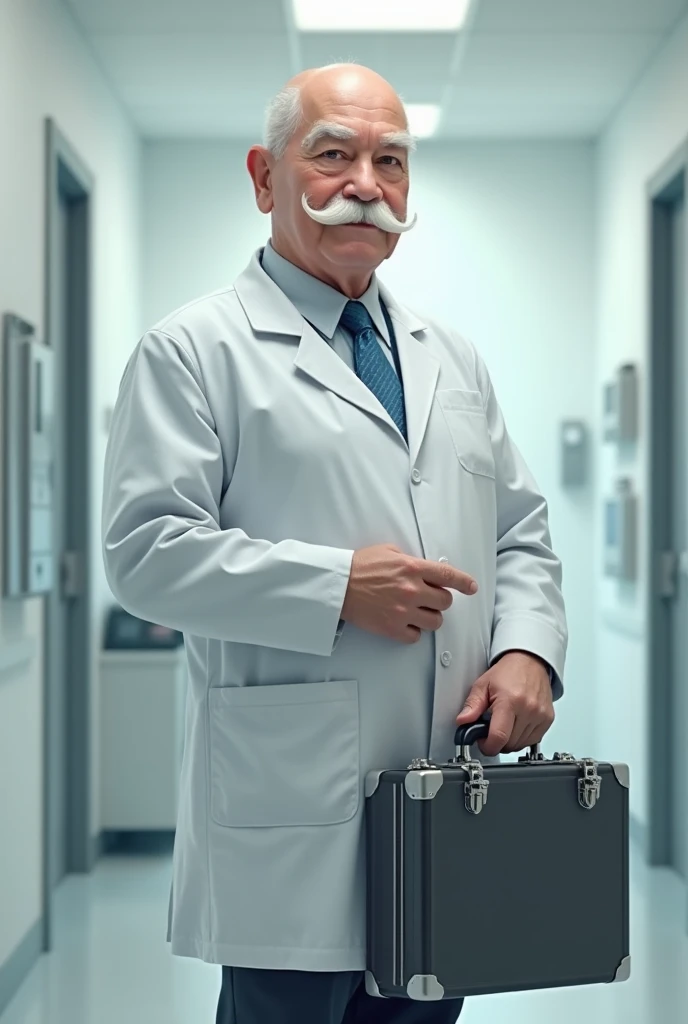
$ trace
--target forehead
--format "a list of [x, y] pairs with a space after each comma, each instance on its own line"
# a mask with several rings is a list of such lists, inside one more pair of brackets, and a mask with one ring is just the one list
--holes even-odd
[[[380, 134], [406, 129], [406, 116], [401, 102], [390, 89], [370, 89], [366, 90], [350, 87], [344, 82], [335, 87], [302, 97], [306, 123], [311, 125], [317, 121], [333, 122], [351, 128], [364, 137], [371, 133]], [[306, 127], [305, 134], [310, 130]]]

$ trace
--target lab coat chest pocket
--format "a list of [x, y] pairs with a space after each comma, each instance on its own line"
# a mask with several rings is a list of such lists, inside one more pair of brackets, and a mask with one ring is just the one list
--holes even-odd
[[346, 822], [357, 813], [360, 798], [358, 682], [350, 680], [318, 683], [212, 688], [209, 694], [210, 765], [210, 808], [213, 821], [225, 827], [260, 827], [324, 825]]
[[456, 389], [436, 391], [436, 400], [440, 407], [452, 440], [457, 457], [464, 469], [471, 473], [495, 479], [495, 463], [487, 423], [480, 392]]

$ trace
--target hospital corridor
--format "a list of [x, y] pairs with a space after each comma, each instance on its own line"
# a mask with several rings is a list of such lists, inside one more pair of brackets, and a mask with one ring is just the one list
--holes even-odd
[[688, 1024], [688, 0], [20, 0], [0, 0], [0, 658], [0, 1024]]

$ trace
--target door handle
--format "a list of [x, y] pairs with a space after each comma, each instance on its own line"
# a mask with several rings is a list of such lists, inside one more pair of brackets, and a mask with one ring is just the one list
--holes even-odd
[[659, 554], [657, 569], [657, 583], [658, 595], [665, 599], [671, 599], [676, 597], [678, 584], [679, 564], [679, 560], [677, 554], [673, 551], [664, 551]]
[[84, 559], [81, 551], [64, 551], [62, 554], [61, 567], [62, 598], [78, 598], [84, 594]]

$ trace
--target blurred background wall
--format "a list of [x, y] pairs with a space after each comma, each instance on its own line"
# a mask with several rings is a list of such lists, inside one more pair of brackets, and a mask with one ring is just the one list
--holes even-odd
[[[684, 18], [605, 128], [596, 145], [596, 374], [597, 391], [619, 362], [637, 360], [642, 380], [646, 381], [649, 325], [649, 259], [648, 182], [688, 137], [688, 106], [683, 99], [688, 95], [688, 19]], [[639, 586], [619, 590], [613, 582], [596, 573], [597, 660], [600, 684], [596, 689], [595, 712], [598, 744], [632, 766], [634, 782], [631, 792], [632, 812], [644, 831], [648, 821], [649, 777], [648, 710], [652, 697], [651, 679], [646, 670], [648, 644], [645, 598], [650, 581], [649, 542], [646, 519], [648, 466], [647, 389], [642, 386], [638, 458], [623, 463], [624, 470], [634, 478], [639, 496], [641, 552]], [[603, 448], [596, 499], [602, 502], [618, 464], [611, 449]], [[597, 518], [597, 566], [601, 560], [600, 522]]]

